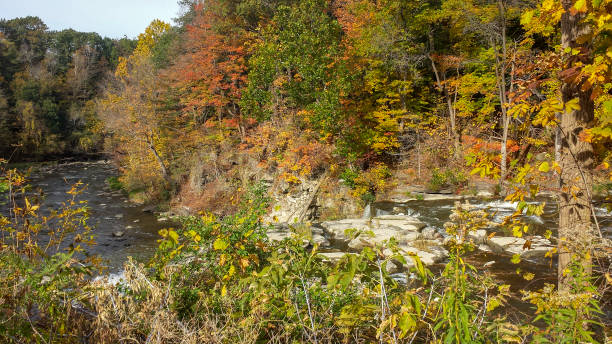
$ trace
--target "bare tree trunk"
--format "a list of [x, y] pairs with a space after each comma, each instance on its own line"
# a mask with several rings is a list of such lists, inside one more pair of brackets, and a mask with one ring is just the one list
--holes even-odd
[[167, 182], [168, 178], [168, 173], [167, 168], [165, 164], [156, 149], [154, 145], [153, 140], [151, 136], [147, 136], [147, 144], [149, 148], [153, 154], [160, 167], [161, 172], [163, 177]]
[[[571, 276], [567, 274], [568, 266], [574, 262], [581, 264], [587, 274], [591, 272], [590, 246], [594, 235], [591, 220], [591, 206], [592, 170], [594, 163], [592, 144], [581, 139], [579, 135], [591, 126], [594, 119], [594, 108], [590, 90], [582, 90], [579, 84], [564, 81], [562, 88], [562, 99], [565, 104], [574, 98], [579, 100], [580, 109], [566, 110], [561, 116], [560, 130], [562, 135], [561, 150], [561, 168], [559, 202], [560, 207], [559, 224], [559, 252], [558, 279], [559, 289], [568, 290], [572, 282]], [[578, 43], [576, 39], [589, 31], [589, 27], [584, 25], [580, 22], [584, 15], [580, 13], [571, 14], [570, 9], [574, 5], [575, 0], [562, 0], [565, 11], [561, 18], [562, 48], [581, 48], [588, 49], [587, 43]], [[581, 59], [586, 56], [570, 56], [566, 62], [565, 68], [572, 68]]]
[[[562, 138], [561, 130], [558, 126], [555, 130], [555, 157], [554, 155], [555, 160], [559, 165], [561, 161]], [[557, 176], [557, 183], [559, 187], [561, 182], [560, 179], [560, 175], [559, 173], [555, 171], [555, 175]]]
[[508, 98], [508, 87], [511, 94], [514, 86], [514, 68], [515, 52], [512, 59], [512, 66], [510, 74], [510, 86], [507, 85], [506, 76], [506, 70], [508, 66], [507, 57], [506, 21], [505, 14], [505, 6], [502, 0], [498, 0], [498, 5], [500, 20], [501, 52], [501, 59], [497, 45], [494, 38], [491, 39], [491, 43], [495, 51], [495, 70], [502, 115], [502, 140], [500, 150], [501, 157], [500, 164], [500, 186], [502, 186], [507, 176], [507, 161], [508, 157], [507, 152], [507, 146], [509, 129], [511, 118], [508, 110], [513, 100]]
[[455, 158], [459, 159], [461, 156], [460, 137], [458, 133], [456, 121], [456, 113], [451, 95], [448, 91], [447, 87], [443, 85], [443, 81], [445, 81], [444, 75], [439, 72], [431, 55], [428, 56], [431, 62], [432, 67], [436, 80], [437, 85], [446, 101], [449, 114], [450, 127], [451, 131], [451, 136], [453, 141], [454, 151]]

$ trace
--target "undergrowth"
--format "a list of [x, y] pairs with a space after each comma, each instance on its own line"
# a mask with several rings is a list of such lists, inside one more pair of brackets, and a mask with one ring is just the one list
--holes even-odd
[[[37, 205], [11, 194], [12, 214], [0, 218], [3, 237], [0, 259], [0, 340], [9, 343], [114, 343], [123, 342], [146, 343], [523, 343], [596, 343], [601, 325], [596, 322], [599, 309], [596, 292], [582, 270], [573, 268], [575, 289], [558, 293], [552, 285], [535, 292], [525, 291], [525, 299], [535, 305], [534, 314], [519, 324], [509, 321], [496, 309], [508, 304], [509, 286], [496, 284], [492, 277], [467, 264], [464, 257], [474, 248], [469, 234], [490, 224], [488, 214], [467, 204], [457, 204], [446, 230], [451, 237], [448, 243], [450, 258], [441, 274], [435, 274], [425, 267], [416, 255], [402, 251], [394, 240], [347, 255], [332, 263], [320, 253], [319, 247], [298, 232], [279, 243], [267, 239], [268, 226], [260, 220], [269, 206], [265, 187], [252, 186], [233, 215], [218, 217], [209, 213], [183, 218], [181, 227], [161, 230], [157, 253], [148, 266], [127, 261], [121, 282], [113, 285], [104, 279], [89, 279], [96, 263], [81, 253], [90, 239], [86, 208], [75, 199], [80, 189], [74, 188], [64, 208], [52, 213], [57, 222], [48, 222]], [[43, 227], [63, 235], [57, 236], [44, 248], [36, 235]], [[11, 172], [2, 181], [21, 186], [25, 185], [25, 179]], [[407, 271], [391, 275], [389, 265], [411, 266]]]

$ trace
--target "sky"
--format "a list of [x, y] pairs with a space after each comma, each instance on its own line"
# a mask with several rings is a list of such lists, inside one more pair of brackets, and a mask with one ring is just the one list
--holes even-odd
[[102, 37], [120, 38], [126, 35], [130, 38], [136, 38], [149, 24], [154, 19], [159, 19], [171, 23], [173, 18], [177, 17], [179, 7], [176, 0], [0, 0], [0, 18], [9, 19], [31, 15], [40, 17], [51, 30], [61, 30], [71, 28], [77, 31], [86, 32], [98, 32]]

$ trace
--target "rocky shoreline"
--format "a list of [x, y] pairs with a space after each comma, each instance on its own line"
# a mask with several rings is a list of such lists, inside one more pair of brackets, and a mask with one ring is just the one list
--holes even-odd
[[[423, 264], [430, 266], [444, 261], [448, 256], [447, 245], [450, 238], [430, 227], [416, 217], [407, 215], [383, 215], [370, 218], [346, 219], [322, 222], [308, 226], [308, 231], [299, 230], [310, 244], [318, 244], [323, 251], [321, 255], [332, 261], [338, 260], [345, 254], [358, 253], [366, 247], [381, 247], [393, 240], [400, 252], [406, 259], [405, 265], [395, 260], [388, 267], [392, 272], [405, 271], [414, 265], [410, 255], [417, 255]], [[510, 255], [519, 254], [521, 258], [537, 260], [542, 258], [554, 247], [550, 241], [542, 237], [532, 236], [527, 239], [523, 238], [492, 236], [485, 230], [479, 230], [469, 236], [475, 247], [484, 252], [491, 252], [501, 255]], [[272, 241], [280, 241], [297, 234], [296, 228], [305, 225], [274, 224], [274, 229], [267, 234]], [[385, 254], [392, 255], [391, 250], [383, 250]]]

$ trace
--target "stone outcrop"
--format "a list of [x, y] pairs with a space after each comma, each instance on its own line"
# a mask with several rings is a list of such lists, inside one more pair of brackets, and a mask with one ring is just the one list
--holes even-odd
[[[346, 219], [335, 221], [327, 221], [320, 224], [328, 236], [335, 241], [343, 243], [347, 245], [352, 249], [359, 250], [366, 246], [374, 246], [394, 237], [400, 243], [409, 242], [417, 239], [421, 237], [420, 232], [426, 225], [414, 217], [395, 215], [386, 215], [367, 219]], [[357, 237], [347, 236], [347, 231], [353, 231]]]
[[300, 184], [293, 187], [287, 186], [283, 188], [282, 183], [278, 188], [277, 193], [274, 198], [272, 210], [264, 220], [266, 223], [300, 223], [308, 220], [308, 213], [320, 187], [322, 180], [317, 180], [313, 181], [304, 180]]

